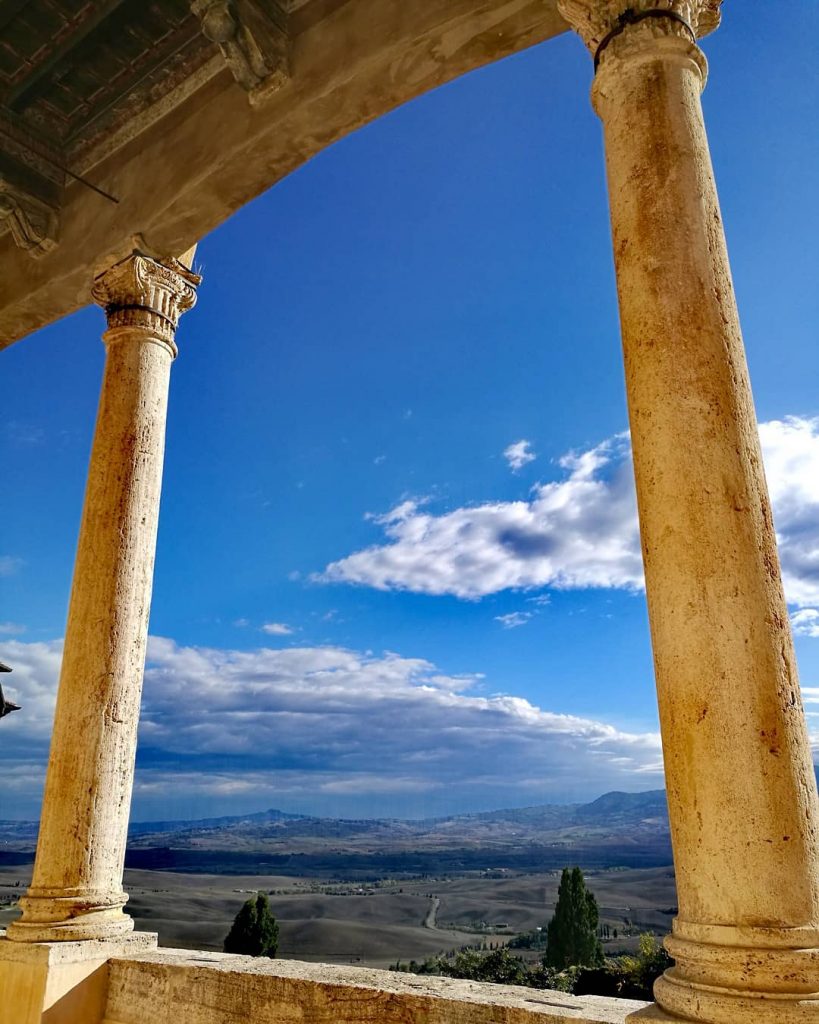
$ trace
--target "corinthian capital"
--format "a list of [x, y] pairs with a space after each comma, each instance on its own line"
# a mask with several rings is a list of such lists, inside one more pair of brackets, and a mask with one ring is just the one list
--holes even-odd
[[127, 327], [141, 329], [167, 342], [175, 353], [174, 337], [180, 315], [195, 305], [197, 288], [202, 278], [175, 259], [162, 263], [141, 253], [135, 252], [106, 271], [95, 280], [92, 290], [93, 300], [105, 309], [109, 328]]
[[697, 39], [714, 30], [719, 25], [721, 0], [558, 0], [558, 7], [565, 20], [578, 32], [593, 55], [597, 57], [611, 37], [623, 31], [628, 25], [641, 21], [665, 22], [670, 26], [676, 25]]

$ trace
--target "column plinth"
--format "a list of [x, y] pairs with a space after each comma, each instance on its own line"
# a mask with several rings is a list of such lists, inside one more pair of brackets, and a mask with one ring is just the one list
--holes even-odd
[[107, 354], [75, 564], [55, 718], [32, 885], [21, 902], [23, 917], [8, 926], [8, 939], [23, 942], [117, 938], [133, 930], [133, 920], [122, 911], [127, 899], [122, 883], [155, 552], [170, 367], [176, 352], [174, 337], [179, 315], [194, 304], [198, 277], [177, 261], [164, 264], [136, 253], [97, 278], [92, 295], [105, 309], [109, 328], [103, 335]]
[[696, 40], [718, 22], [718, 3], [704, 0], [622, 4], [604, 0], [560, 0], [561, 10], [583, 37], [597, 63], [592, 100], [604, 127], [610, 207], [637, 493], [680, 913], [665, 944], [677, 963], [654, 985], [656, 1002], [670, 1018], [719, 1024], [819, 1023], [819, 805], [742, 340], [700, 101], [707, 66]]

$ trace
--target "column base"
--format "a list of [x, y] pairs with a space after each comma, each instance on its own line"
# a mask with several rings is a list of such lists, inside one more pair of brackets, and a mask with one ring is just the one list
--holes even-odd
[[628, 1015], [625, 1019], [625, 1024], [645, 1024], [645, 1022], [663, 1022], [663, 1024], [681, 1024], [681, 1019], [677, 1017], [673, 1017], [655, 1003], [648, 1006], [640, 1010]]
[[[675, 921], [674, 935], [666, 938], [665, 945], [676, 964], [654, 982], [656, 1005], [631, 1016], [629, 1021], [687, 1021], [707, 1024], [819, 1024], [819, 936], [813, 928], [781, 929], [698, 926]], [[713, 939], [733, 940], [725, 943], [701, 941], [706, 934]]]
[[10, 923], [7, 930], [7, 940], [21, 943], [61, 942], [97, 940], [117, 940], [133, 932], [134, 922], [123, 910], [128, 898], [126, 893], [106, 894], [40, 890], [31, 889], [19, 902], [23, 912], [23, 917]]
[[[659, 1005], [671, 1015], [664, 1019], [697, 1022], [701, 1024], [805, 1024], [819, 1024], [819, 987], [810, 993], [800, 992], [769, 991], [747, 988], [743, 990], [727, 989], [690, 982], [674, 969], [670, 969], [655, 983], [654, 992]], [[755, 984], [751, 976], [748, 984]]]
[[59, 942], [54, 943], [12, 942], [0, 931], [0, 1018], [9, 1024], [62, 1024], [98, 1024], [103, 1018], [107, 999], [108, 981], [107, 961], [115, 957], [130, 957], [149, 952], [157, 947], [157, 935], [153, 933], [135, 933], [116, 941]]

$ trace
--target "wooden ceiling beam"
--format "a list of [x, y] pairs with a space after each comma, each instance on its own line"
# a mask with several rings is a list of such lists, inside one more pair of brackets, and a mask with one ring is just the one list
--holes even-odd
[[[47, 57], [39, 64], [16, 86], [11, 89], [5, 101], [6, 106], [18, 112], [27, 105], [45, 78], [102, 23], [122, 4], [125, 0], [106, 0], [93, 6], [91, 12], [84, 20], [69, 33], [63, 41], [50, 51]], [[2, 14], [0, 8], [0, 26], [2, 23]], [[18, 0], [6, 0], [13, 3]]]

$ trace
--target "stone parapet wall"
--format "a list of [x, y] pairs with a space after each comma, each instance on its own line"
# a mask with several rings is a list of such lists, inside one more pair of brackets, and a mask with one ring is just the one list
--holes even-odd
[[577, 997], [557, 992], [405, 974], [370, 969], [244, 957], [205, 952], [162, 949], [142, 956], [112, 959], [107, 1007], [103, 1024], [229, 1024], [293, 1024], [298, 1021], [313, 1024], [505, 1024], [539, 1024], [544, 1021], [577, 1024], [623, 1024], [628, 1014], [644, 1007], [645, 1003], [594, 996]]

